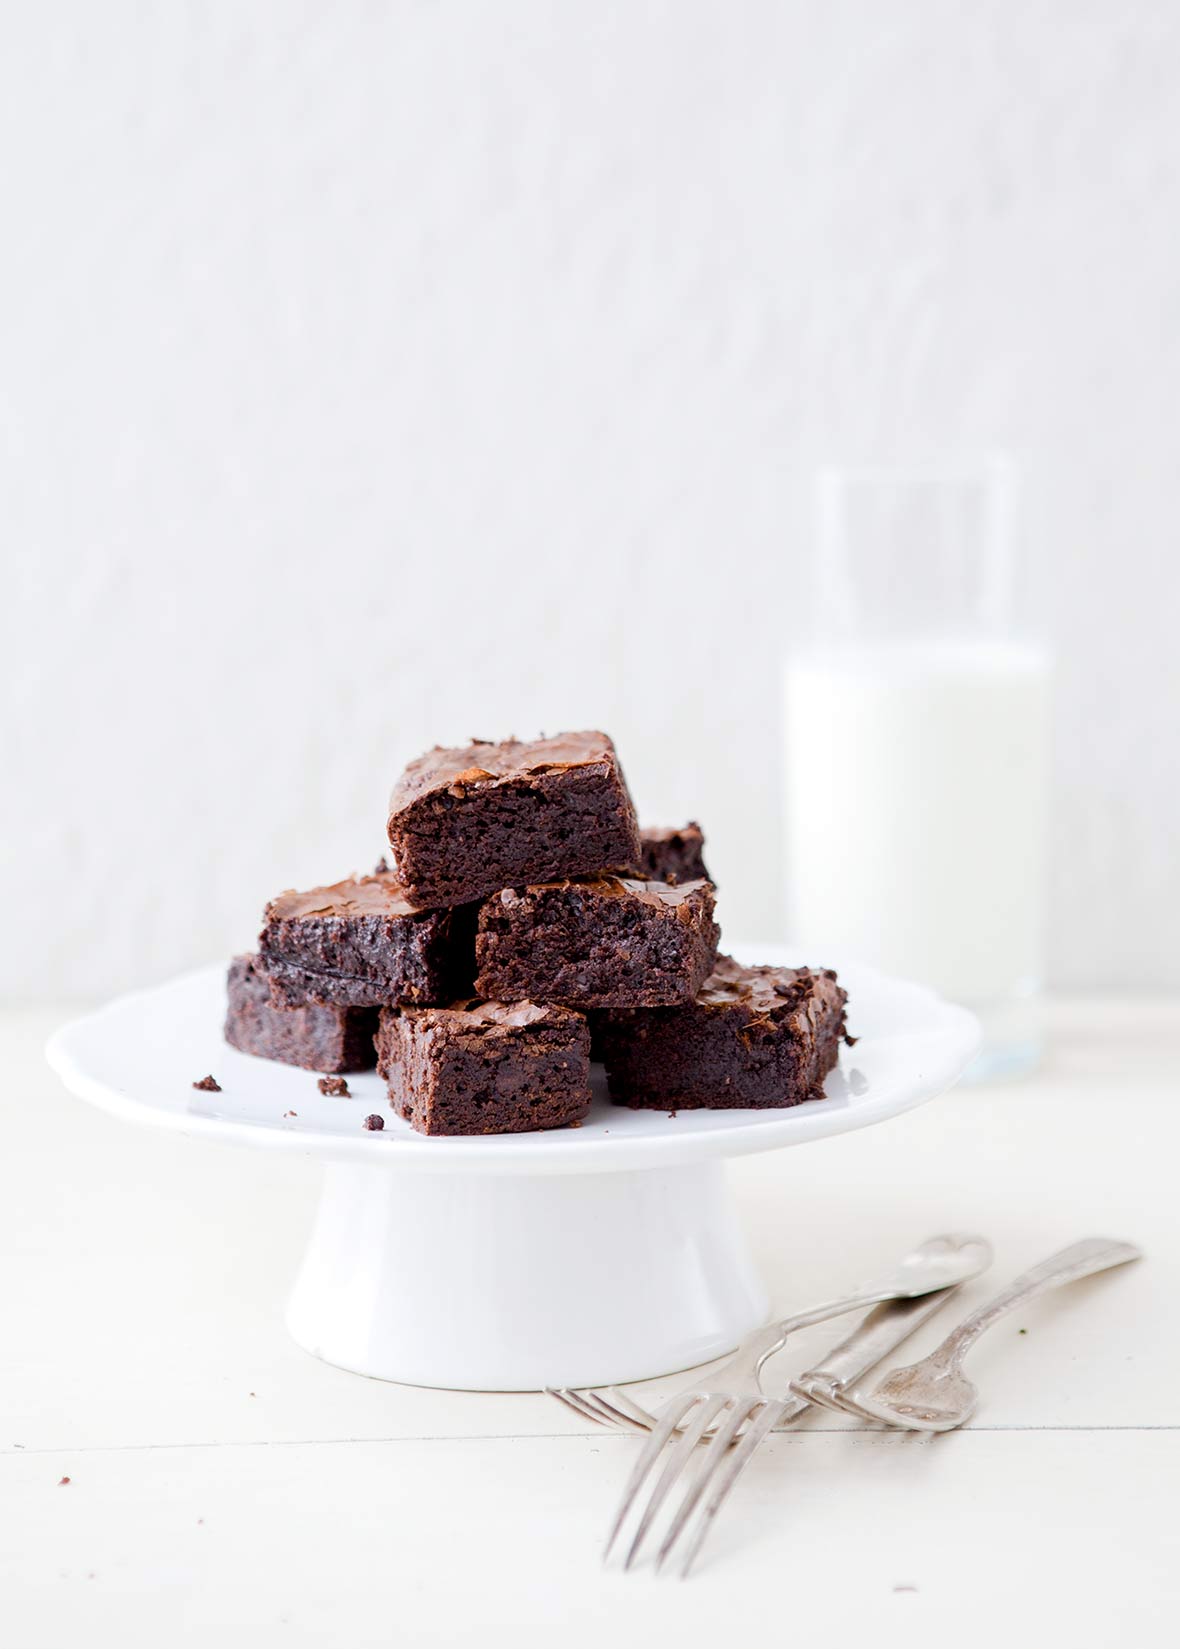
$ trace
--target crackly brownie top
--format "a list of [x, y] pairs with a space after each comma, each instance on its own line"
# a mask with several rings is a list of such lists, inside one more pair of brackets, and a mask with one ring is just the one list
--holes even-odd
[[691, 901], [704, 890], [711, 890], [712, 884], [702, 879], [676, 884], [605, 874], [601, 874], [530, 885], [523, 889], [505, 889], [499, 897], [506, 903], [517, 897], [558, 890], [585, 891], [597, 897], [626, 899], [634, 898], [655, 907], [676, 907]]
[[417, 1025], [480, 1034], [493, 1033], [522, 1028], [540, 1023], [563, 1024], [578, 1020], [581, 1016], [572, 1010], [560, 1006], [539, 1004], [526, 1000], [513, 1003], [490, 1002], [473, 999], [441, 1007], [401, 1010]]
[[783, 1013], [814, 1004], [818, 1012], [842, 1010], [846, 997], [833, 971], [769, 966], [743, 966], [727, 955], [719, 955], [714, 971], [697, 996], [697, 1004], [707, 1007], [743, 1007], [755, 1018], [781, 1017]]
[[500, 743], [476, 740], [461, 748], [437, 747], [408, 764], [395, 786], [390, 799], [391, 814], [430, 791], [441, 789], [457, 794], [506, 780], [522, 780], [567, 769], [615, 762], [613, 741], [599, 730], [565, 733], [532, 741], [507, 740]]
[[416, 914], [417, 907], [410, 903], [395, 876], [387, 871], [368, 876], [354, 877], [338, 883], [305, 891], [287, 890], [267, 904], [265, 922], [321, 917], [328, 918], [389, 917]]

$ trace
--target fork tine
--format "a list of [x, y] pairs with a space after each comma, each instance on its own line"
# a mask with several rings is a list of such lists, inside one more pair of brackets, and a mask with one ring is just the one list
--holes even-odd
[[651, 1494], [624, 1562], [624, 1569], [629, 1569], [635, 1560], [654, 1519], [675, 1482], [679, 1479], [687, 1462], [707, 1428], [721, 1411], [729, 1406], [731, 1399], [724, 1394], [713, 1394], [704, 1399], [694, 1414], [691, 1425], [686, 1426], [673, 1447], [669, 1450], [663, 1470]]
[[713, 1474], [713, 1490], [694, 1529], [680, 1573], [682, 1579], [686, 1578], [720, 1508], [727, 1498], [741, 1472], [780, 1417], [785, 1405], [779, 1400], [768, 1401], [756, 1420], [751, 1423], [727, 1460], [718, 1454], [718, 1469]]
[[581, 1393], [568, 1388], [545, 1388], [547, 1394], [555, 1398], [583, 1420], [589, 1418], [599, 1425], [610, 1425], [614, 1423], [608, 1421], [605, 1416], [597, 1412], [586, 1402]]
[[823, 1408], [835, 1413], [849, 1413], [840, 1400], [842, 1394], [818, 1379], [815, 1383], [797, 1381], [791, 1382], [791, 1392], [804, 1398], [814, 1406]]
[[741, 1428], [765, 1399], [752, 1398], [745, 1404], [736, 1406], [723, 1423], [717, 1427], [710, 1441], [698, 1475], [685, 1494], [666, 1533], [654, 1564], [658, 1570], [682, 1532], [695, 1508], [713, 1479], [719, 1463], [725, 1459]]
[[937, 1432], [956, 1428], [948, 1423], [935, 1423], [890, 1405], [877, 1404], [871, 1396], [856, 1400], [856, 1412], [873, 1422], [899, 1429], [925, 1433]]
[[658, 1456], [683, 1419], [701, 1400], [699, 1393], [690, 1392], [672, 1400], [645, 1444], [626, 1486], [603, 1552], [603, 1562], [607, 1559], [627, 1515]]
[[863, 1406], [852, 1394], [842, 1391], [833, 1393], [831, 1406], [836, 1410], [872, 1424], [890, 1423], [882, 1416]]
[[581, 1418], [585, 1418], [585, 1412], [575, 1398], [573, 1394], [564, 1389], [546, 1387], [544, 1390], [545, 1394], [556, 1400], [566, 1408], [575, 1413]]
[[654, 1416], [631, 1398], [617, 1386], [606, 1387], [605, 1393], [598, 1394], [603, 1402], [607, 1401], [608, 1395], [612, 1406], [630, 1415], [636, 1425], [639, 1425], [648, 1430], [653, 1429], [658, 1422]]
[[596, 1390], [585, 1394], [588, 1398], [592, 1399], [614, 1427], [632, 1433], [637, 1431], [648, 1432], [652, 1431], [657, 1423], [653, 1417], [640, 1418], [642, 1410], [631, 1411], [610, 1400], [604, 1391]]
[[635, 1429], [627, 1417], [616, 1410], [604, 1400], [598, 1391], [590, 1389], [577, 1392], [578, 1398], [582, 1403], [597, 1419], [599, 1423], [615, 1431], [624, 1430], [630, 1434]]

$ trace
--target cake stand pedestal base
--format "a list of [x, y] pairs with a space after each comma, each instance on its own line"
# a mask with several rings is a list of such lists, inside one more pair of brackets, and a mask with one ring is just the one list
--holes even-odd
[[733, 1213], [721, 1160], [635, 1171], [527, 1175], [429, 1172], [328, 1161], [319, 1212], [289, 1306], [287, 1324], [297, 1344], [332, 1364], [377, 1378], [451, 1389], [518, 1390], [620, 1383], [660, 1375], [710, 1360], [732, 1348], [767, 1316], [768, 1302]]

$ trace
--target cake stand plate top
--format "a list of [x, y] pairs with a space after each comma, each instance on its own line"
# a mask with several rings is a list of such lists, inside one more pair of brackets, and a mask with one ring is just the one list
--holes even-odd
[[[211, 966], [156, 987], [127, 995], [57, 1031], [46, 1051], [50, 1063], [73, 1094], [127, 1120], [258, 1147], [416, 1171], [519, 1175], [605, 1172], [664, 1167], [763, 1151], [870, 1126], [932, 1099], [955, 1082], [978, 1049], [979, 1029], [974, 1016], [922, 987], [852, 964], [836, 965], [849, 995], [849, 1027], [857, 1043], [843, 1049], [823, 1099], [779, 1110], [634, 1111], [610, 1104], [600, 1086], [591, 1112], [580, 1128], [510, 1135], [422, 1137], [391, 1112], [384, 1083], [372, 1072], [348, 1075], [349, 1099], [320, 1094], [315, 1073], [240, 1054], [223, 1041], [225, 966]], [[735, 948], [751, 960], [790, 964], [791, 953], [767, 946]], [[373, 1111], [385, 1118], [383, 1131], [366, 1131], [362, 1120]], [[222, 1091], [199, 1091], [191, 1084], [213, 1074]]]

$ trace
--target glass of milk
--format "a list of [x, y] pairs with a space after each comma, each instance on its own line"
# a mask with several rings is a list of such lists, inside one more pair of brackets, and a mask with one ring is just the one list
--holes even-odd
[[1015, 632], [1012, 617], [1012, 473], [1005, 460], [991, 459], [926, 470], [834, 469], [821, 472], [817, 489], [815, 621], [811, 638], [785, 666], [785, 784], [790, 932], [817, 957], [846, 955], [927, 984], [976, 1010], [984, 1023], [985, 1047], [973, 1073], [978, 1077], [1026, 1071], [1039, 1057], [1046, 834], [1049, 769], [1051, 660], [1046, 648]]

